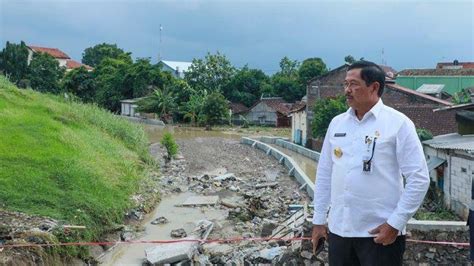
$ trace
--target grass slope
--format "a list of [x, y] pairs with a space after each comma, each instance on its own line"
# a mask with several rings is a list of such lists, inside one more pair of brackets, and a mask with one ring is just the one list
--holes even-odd
[[148, 154], [148, 140], [142, 128], [113, 115], [95, 106], [70, 102], [59, 96], [48, 95], [28, 90], [20, 90], [7, 81], [5, 77], [0, 74], [0, 208], [52, 217], [72, 224], [85, 225], [89, 228], [81, 238], [89, 240], [95, 239], [111, 225], [122, 222], [124, 212], [130, 205], [130, 197], [138, 188], [138, 183], [144, 176], [152, 161]]

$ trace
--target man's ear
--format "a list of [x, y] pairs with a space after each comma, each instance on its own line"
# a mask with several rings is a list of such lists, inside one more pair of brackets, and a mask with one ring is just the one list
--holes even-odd
[[372, 83], [373, 90], [378, 96], [378, 92], [380, 89], [380, 83], [376, 81]]

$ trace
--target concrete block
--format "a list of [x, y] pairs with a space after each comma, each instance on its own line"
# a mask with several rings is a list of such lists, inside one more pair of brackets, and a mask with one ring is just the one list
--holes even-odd
[[160, 265], [168, 263], [175, 263], [183, 260], [187, 260], [191, 259], [196, 251], [198, 246], [198, 242], [182, 242], [178, 243], [163, 244], [145, 249], [145, 253], [146, 259], [150, 264], [155, 265]]

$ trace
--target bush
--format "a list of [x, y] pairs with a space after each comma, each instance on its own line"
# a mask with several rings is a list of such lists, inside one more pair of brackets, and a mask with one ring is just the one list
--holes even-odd
[[429, 130], [421, 128], [417, 128], [416, 131], [421, 142], [427, 140], [433, 139], [433, 135], [432, 134]]
[[167, 156], [168, 160], [174, 159], [178, 152], [178, 147], [172, 134], [168, 132], [166, 132], [163, 136], [162, 141], [161, 139], [161, 144], [166, 148], [167, 152]]

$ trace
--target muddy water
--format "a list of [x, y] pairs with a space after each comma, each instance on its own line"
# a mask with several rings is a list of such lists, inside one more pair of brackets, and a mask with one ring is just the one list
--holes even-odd
[[232, 139], [240, 139], [241, 135], [236, 132], [227, 132], [219, 131], [215, 130], [207, 131], [202, 128], [180, 127], [171, 127], [153, 126], [145, 125], [144, 127], [147, 134], [151, 143], [161, 142], [160, 141], [164, 133], [168, 132], [172, 133], [175, 139], [190, 139], [212, 137], [216, 137]]
[[288, 149], [282, 147], [277, 145], [269, 144], [273, 147], [277, 149], [281, 152], [291, 157], [301, 168], [311, 180], [311, 181], [315, 182], [316, 171], [317, 167], [317, 162], [314, 161], [307, 157]]
[[[204, 219], [215, 221], [223, 221], [227, 215], [227, 211], [215, 208], [179, 207], [174, 206], [184, 202], [187, 198], [196, 194], [189, 192], [175, 194], [164, 197], [153, 213], [144, 221], [144, 226], [145, 230], [142, 236], [136, 239], [137, 241], [152, 240], [167, 240], [171, 239], [170, 234], [171, 230], [180, 228], [184, 228], [187, 233], [191, 232], [194, 227], [194, 222]], [[132, 244], [120, 246], [105, 256], [102, 260], [102, 265], [140, 265], [144, 262], [145, 254], [144, 250], [149, 247], [155, 246], [158, 244]], [[164, 215], [169, 221], [169, 223], [160, 225], [153, 225], [149, 222]]]

